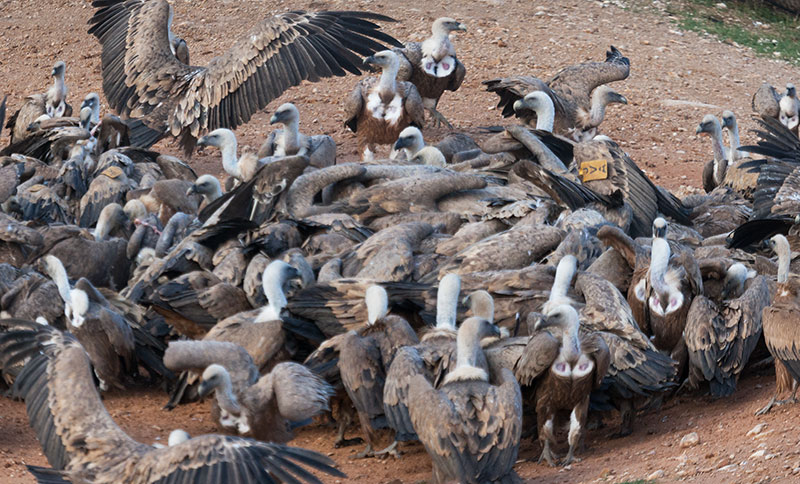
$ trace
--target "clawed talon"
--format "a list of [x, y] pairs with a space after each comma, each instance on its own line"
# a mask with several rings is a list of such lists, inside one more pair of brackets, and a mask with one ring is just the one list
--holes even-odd
[[402, 453], [397, 450], [398, 445], [398, 441], [394, 441], [391, 445], [380, 451], [374, 453], [375, 458], [384, 459], [390, 456], [394, 457], [395, 459], [399, 459]]
[[368, 444], [364, 450], [358, 453], [351, 457], [351, 460], [362, 459], [370, 457], [373, 457], [375, 454], [372, 448], [371, 444]]
[[449, 129], [453, 129], [452, 124], [447, 120], [445, 116], [432, 107], [428, 109], [431, 115], [431, 126], [435, 128], [444, 125], [448, 127]]

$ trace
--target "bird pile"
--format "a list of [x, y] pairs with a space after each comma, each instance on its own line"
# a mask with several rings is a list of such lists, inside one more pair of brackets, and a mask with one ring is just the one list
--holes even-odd
[[[612, 46], [604, 61], [568, 66], [547, 82], [529, 76], [485, 81], [506, 116], [517, 115], [524, 123], [496, 129], [481, 143], [453, 131], [435, 146], [424, 145], [425, 110], [435, 124], [449, 124], [437, 107], [444, 92], [457, 90], [465, 75], [449, 34], [467, 28], [453, 18], [436, 19], [429, 40], [403, 46], [372, 22], [392, 19], [361, 12], [286, 13], [265, 21], [227, 53], [204, 67], [188, 66], [188, 44], [170, 33], [171, 8], [165, 0], [98, 0], [90, 32], [101, 41], [105, 97], [119, 115], [100, 116], [100, 96], [87, 95], [77, 117], [70, 117], [64, 63], [54, 65], [52, 89], [32, 96], [8, 121], [12, 143], [1, 152], [0, 215], [0, 369], [12, 395], [23, 400], [52, 469], [30, 467], [40, 482], [321, 482], [307, 468], [342, 477], [328, 457], [286, 445], [296, 428], [329, 410], [338, 423], [337, 445], [353, 444], [344, 434], [356, 416], [367, 445], [356, 457], [400, 457], [401, 443], [420, 441], [432, 459], [434, 483], [520, 482], [514, 470], [523, 433], [534, 435], [541, 445], [541, 462], [565, 465], [573, 461], [590, 413], [621, 412], [620, 436], [632, 432], [634, 415], [674, 393], [706, 386], [716, 398], [731, 395], [750, 359], [773, 353], [781, 390], [796, 389], [800, 368], [795, 332], [796, 282], [789, 274], [796, 233], [797, 105], [771, 94], [778, 108], [761, 119], [760, 146], [741, 147], [733, 113], [705, 117], [696, 132], [710, 134], [715, 152], [702, 177], [708, 194], [679, 199], [650, 180], [615, 142], [597, 133], [608, 104], [628, 101], [606, 84], [627, 78], [631, 61]], [[347, 124], [356, 134], [363, 163], [338, 163], [332, 138], [301, 134], [297, 106], [282, 104], [269, 121], [284, 127], [272, 133], [257, 154], [240, 153], [232, 131], [291, 85], [358, 70], [359, 55], [382, 70], [379, 78], [362, 78], [346, 101]], [[166, 448], [137, 443], [118, 428], [104, 408], [97, 390], [161, 384], [169, 393], [168, 407], [208, 400], [224, 434], [193, 437], [176, 430]], [[197, 145], [218, 147], [228, 179], [197, 175], [185, 161], [150, 150], [154, 142], [171, 133], [191, 152]], [[374, 159], [378, 145], [393, 144], [390, 159]], [[566, 428], [566, 456], [558, 460], [562, 428]], [[777, 265], [760, 244], [765, 238], [778, 257]], [[725, 154], [722, 127], [730, 131], [731, 146]], [[746, 150], [768, 158], [745, 158]]]

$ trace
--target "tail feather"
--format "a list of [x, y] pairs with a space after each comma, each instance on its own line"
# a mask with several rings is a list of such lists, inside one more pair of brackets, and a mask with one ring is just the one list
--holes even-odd
[[764, 218], [752, 220], [745, 223], [736, 228], [728, 237], [727, 242], [728, 247], [733, 248], [743, 249], [757, 245], [762, 241], [776, 234], [780, 233], [785, 235], [794, 224], [794, 218], [783, 217], [781, 218]]
[[148, 149], [149, 148], [162, 139], [165, 135], [164, 133], [148, 126], [140, 119], [130, 119], [125, 121], [128, 127], [131, 146]]

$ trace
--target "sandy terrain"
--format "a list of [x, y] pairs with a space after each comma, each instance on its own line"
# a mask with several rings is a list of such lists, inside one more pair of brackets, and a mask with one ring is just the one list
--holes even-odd
[[[497, 99], [483, 90], [480, 81], [501, 75], [530, 74], [546, 79], [564, 65], [604, 58], [605, 49], [612, 43], [631, 59], [631, 77], [615, 86], [631, 103], [626, 106], [612, 105], [600, 130], [622, 144], [640, 166], [666, 187], [699, 186], [702, 162], [711, 156], [709, 141], [693, 135], [702, 115], [731, 109], [739, 115], [743, 143], [751, 142], [750, 96], [765, 79], [777, 85], [799, 78], [797, 69], [780, 61], [755, 57], [749, 50], [690, 33], [678, 32], [669, 18], [647, 2], [629, 9], [593, 1], [457, 0], [450, 2], [423, 2], [375, 0], [348, 1], [175, 0], [175, 31], [189, 42], [193, 63], [200, 65], [228, 46], [231, 38], [244, 32], [256, 19], [287, 9], [363, 9], [384, 12], [402, 21], [386, 29], [401, 40], [421, 40], [435, 17], [447, 14], [467, 23], [469, 30], [455, 41], [461, 61], [467, 66], [467, 78], [459, 92], [445, 94], [439, 108], [457, 128], [475, 133], [477, 127], [503, 123], [494, 107]], [[609, 441], [616, 424], [589, 433], [582, 461], [566, 469], [553, 469], [534, 463], [540, 450], [538, 444], [523, 443], [518, 472], [532, 483], [620, 482], [646, 478], [660, 469], [664, 475], [657, 482], [794, 482], [800, 478], [800, 444], [797, 432], [800, 407], [785, 405], [764, 418], [752, 414], [767, 401], [775, 384], [770, 374], [746, 376], [734, 397], [717, 402], [701, 396], [684, 396], [668, 401], [660, 411], [641, 417], [633, 436]], [[23, 96], [46, 88], [52, 63], [65, 59], [72, 103], [101, 86], [98, 44], [85, 31], [92, 10], [89, 2], [78, 0], [0, 0], [0, 91], [8, 94], [11, 113], [21, 104]], [[331, 134], [340, 145], [340, 160], [356, 160], [354, 136], [343, 129], [341, 99], [357, 81], [348, 76], [292, 89], [237, 131], [241, 144], [257, 147], [269, 131], [269, 112], [288, 100], [300, 105], [303, 132]], [[167, 397], [157, 390], [136, 390], [104, 397], [112, 416], [134, 437], [146, 442], [165, 440], [170, 430], [180, 426], [195, 435], [214, 431], [206, 402], [168, 412], [160, 410]], [[302, 431], [294, 444], [329, 453], [349, 476], [346, 482], [373, 483], [415, 483], [430, 478], [430, 463], [421, 446], [410, 446], [402, 461], [349, 461], [356, 449], [331, 449], [332, 430], [318, 427]], [[33, 483], [23, 464], [47, 464], [25, 418], [24, 405], [0, 398], [0, 483]], [[218, 153], [209, 151], [191, 161], [202, 172], [220, 173]], [[701, 443], [685, 450], [678, 445], [683, 435], [697, 431]], [[161, 142], [159, 150], [179, 154], [172, 142]], [[424, 132], [430, 142], [447, 132], [443, 129]], [[767, 424], [758, 436], [746, 435], [758, 422]], [[692, 103], [711, 104], [719, 108], [697, 107]], [[7, 143], [7, 133], [1, 134], [0, 145]]]

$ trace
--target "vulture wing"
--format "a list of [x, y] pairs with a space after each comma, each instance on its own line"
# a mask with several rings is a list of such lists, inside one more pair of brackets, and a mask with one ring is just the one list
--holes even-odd
[[[111, 105], [122, 115], [142, 118], [138, 134], [150, 132], [151, 136], [138, 136], [138, 140], [152, 142], [165, 135], [181, 136], [184, 148], [190, 153], [197, 138], [203, 133], [220, 127], [233, 128], [245, 123], [258, 111], [289, 88], [306, 80], [315, 82], [325, 77], [342, 76], [347, 72], [360, 75], [361, 56], [369, 55], [383, 48], [380, 42], [402, 45], [371, 21], [392, 21], [390, 17], [364, 12], [288, 12], [264, 20], [238, 41], [224, 54], [211, 60], [207, 67], [188, 66], [179, 61], [171, 51], [169, 40], [170, 7], [166, 0], [143, 1], [96, 0], [92, 5], [98, 9], [90, 22], [90, 31], [103, 45], [102, 66], [105, 93]], [[137, 142], [137, 128], [132, 125], [132, 143]]]

